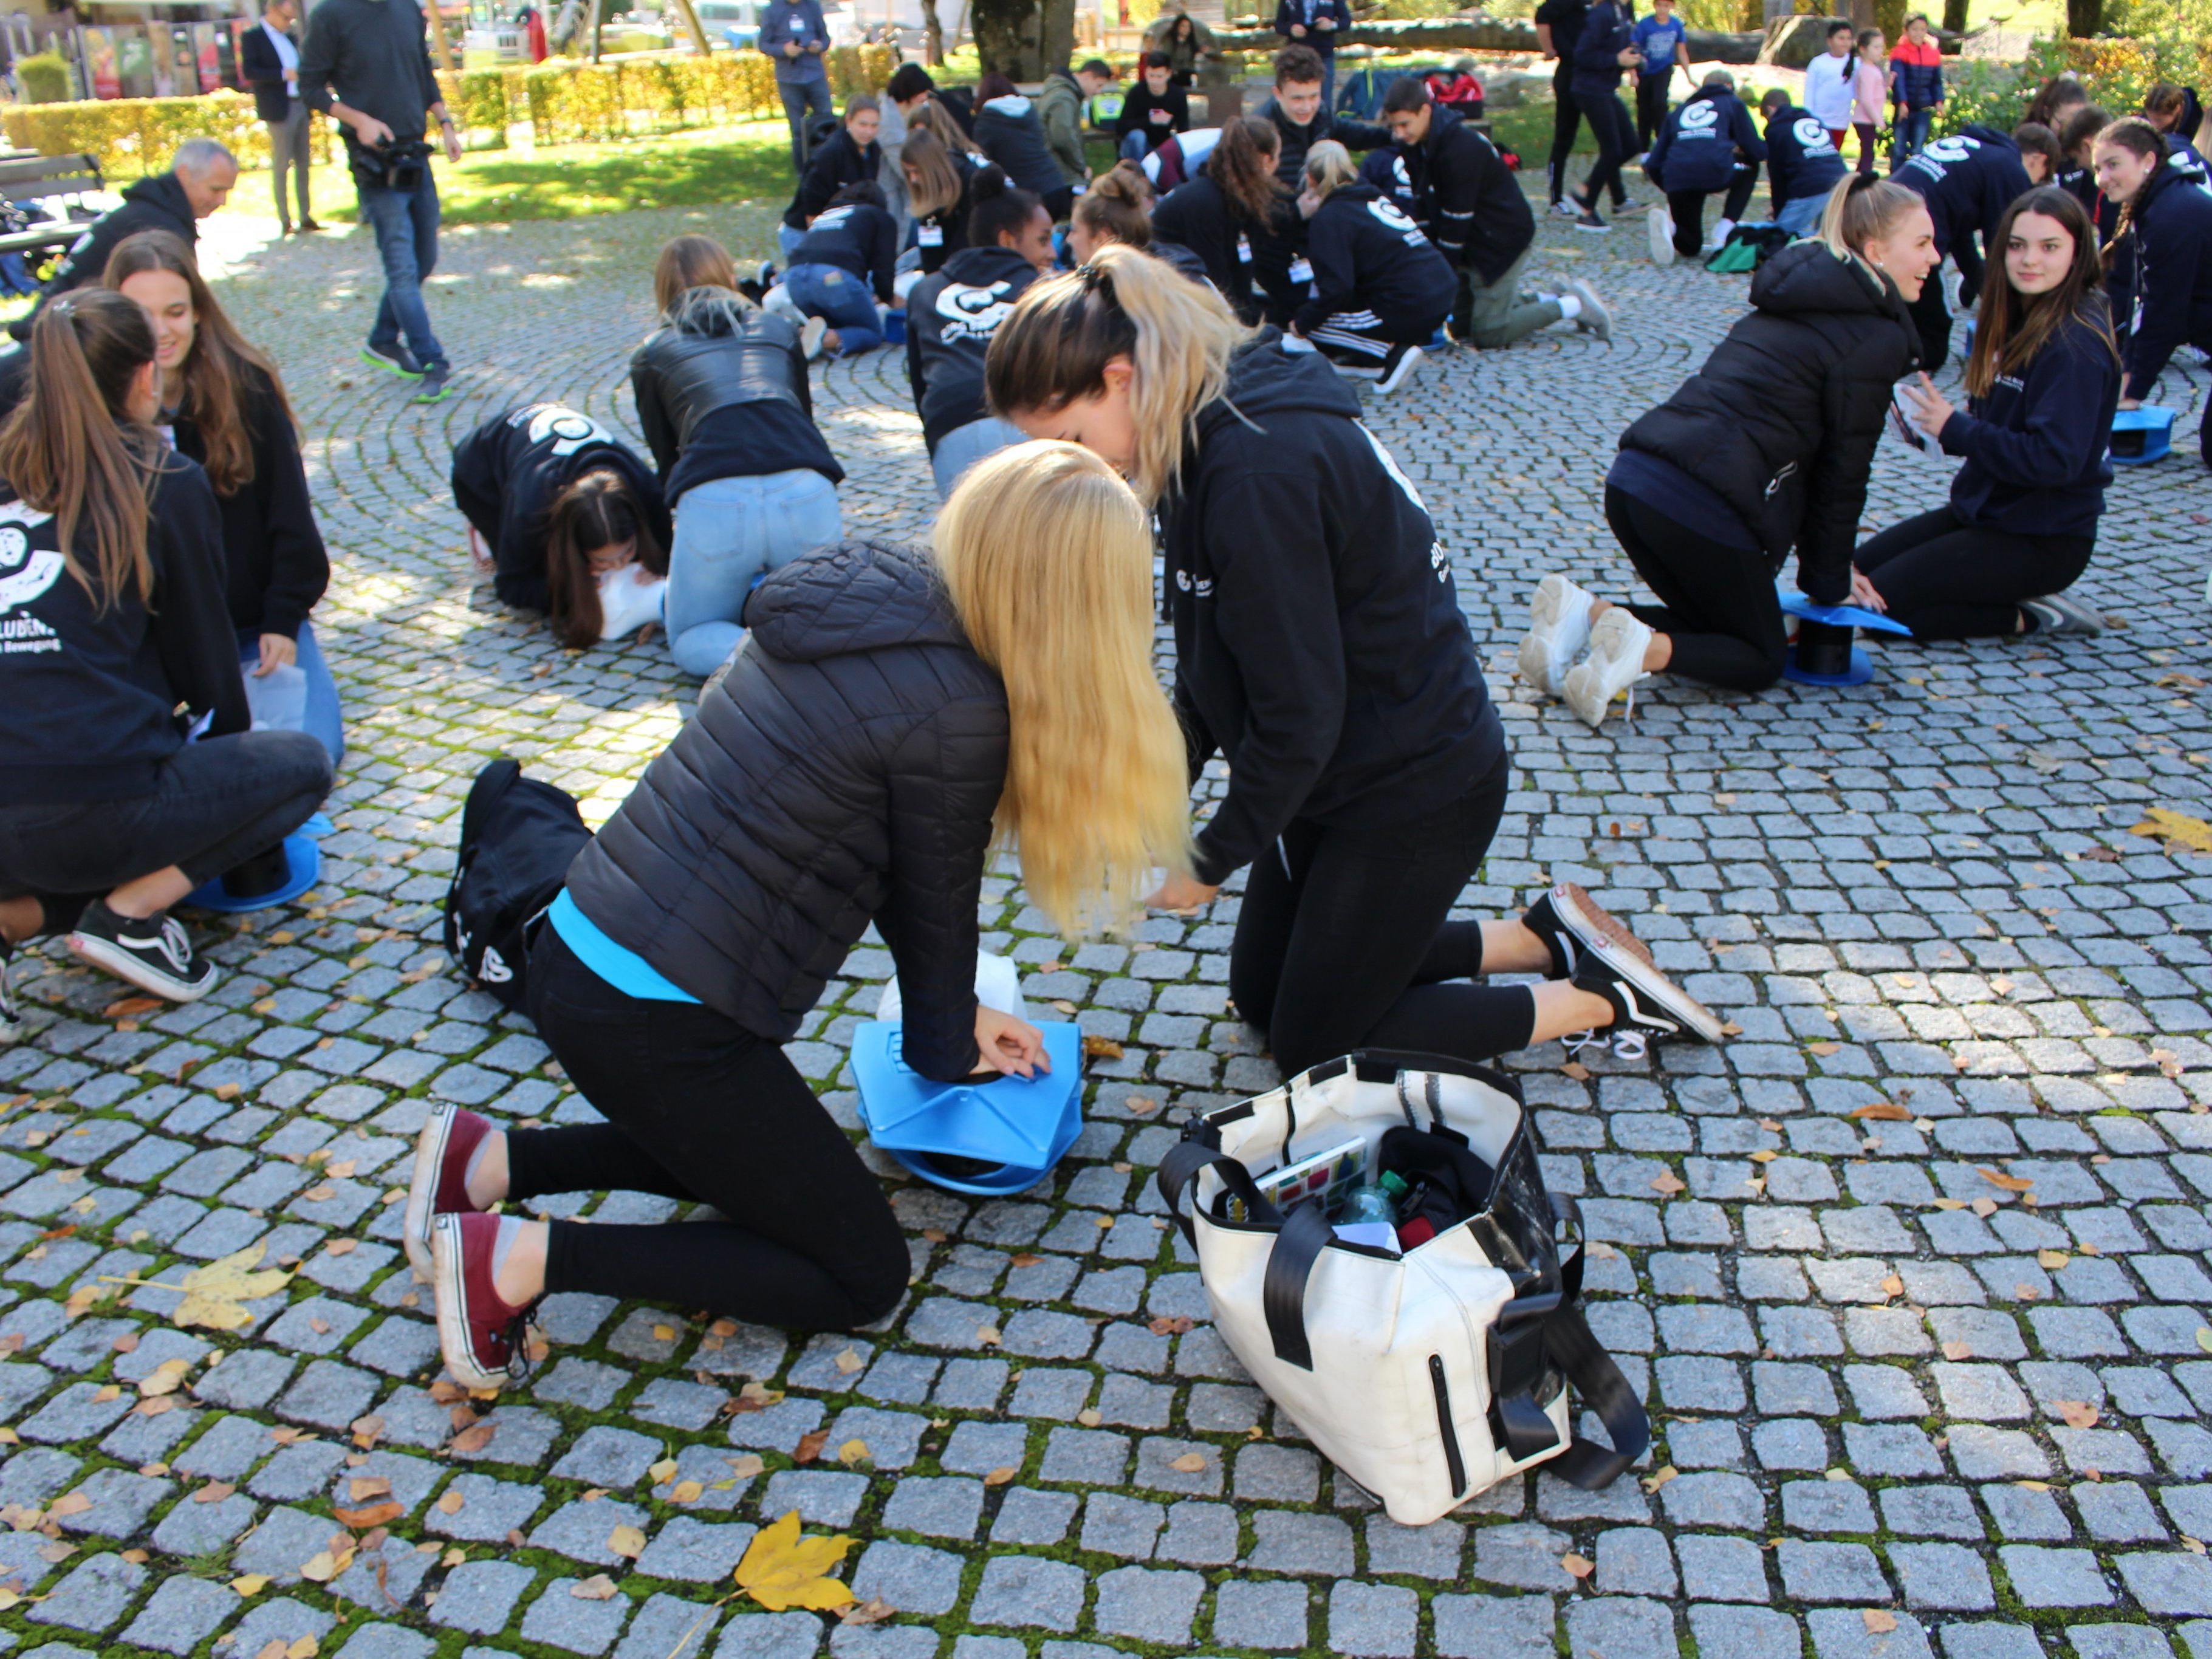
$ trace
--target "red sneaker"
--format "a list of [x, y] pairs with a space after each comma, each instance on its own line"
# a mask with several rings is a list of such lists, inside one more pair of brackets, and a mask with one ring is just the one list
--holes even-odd
[[514, 1377], [527, 1308], [511, 1306], [500, 1297], [494, 1284], [493, 1258], [501, 1218], [492, 1213], [444, 1213], [436, 1217], [432, 1239], [434, 1292], [442, 1354], [449, 1372], [465, 1389], [499, 1389]]
[[434, 1106], [419, 1133], [403, 1235], [405, 1251], [419, 1280], [428, 1280], [433, 1272], [431, 1238], [435, 1217], [445, 1212], [473, 1213], [477, 1207], [467, 1199], [465, 1175], [471, 1158], [493, 1127], [485, 1117], [447, 1104]]

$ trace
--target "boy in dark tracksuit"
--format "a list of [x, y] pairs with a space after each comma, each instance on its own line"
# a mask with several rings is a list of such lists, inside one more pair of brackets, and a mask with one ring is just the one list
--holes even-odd
[[1292, 319], [1292, 332], [1311, 340], [1333, 359], [1364, 368], [1395, 364], [1398, 349], [1427, 343], [1452, 305], [1455, 278], [1450, 266], [1410, 218], [1370, 185], [1350, 184], [1330, 193], [1314, 213], [1310, 227], [1310, 254], [1315, 271], [1312, 295]]
[[1845, 176], [1845, 168], [1828, 130], [1808, 111], [1791, 103], [1785, 91], [1771, 90], [1761, 101], [1765, 120], [1770, 203], [1776, 222], [1796, 235], [1813, 234], [1833, 186]]
[[[1970, 305], [1981, 289], [1984, 267], [1978, 235], [1993, 229], [2009, 204], [2032, 187], [2018, 149], [2008, 133], [1978, 123], [1934, 142], [1911, 156], [1895, 173], [1893, 181], [1922, 195], [1933, 222], [1936, 251], [1952, 260], [1960, 278], [1963, 304]], [[1947, 361], [1953, 319], [1936, 273], [1931, 273], [1910, 309], [1922, 338], [1922, 367], [1932, 371]]]
[[1667, 196], [1674, 253], [1695, 258], [1705, 246], [1702, 216], [1705, 197], [1718, 191], [1728, 192], [1714, 239], [1720, 241], [1744, 212], [1757, 181], [1759, 163], [1766, 158], [1767, 149], [1744, 105], [1735, 95], [1733, 77], [1723, 70], [1714, 70], [1697, 93], [1668, 115], [1644, 163], [1645, 173]]

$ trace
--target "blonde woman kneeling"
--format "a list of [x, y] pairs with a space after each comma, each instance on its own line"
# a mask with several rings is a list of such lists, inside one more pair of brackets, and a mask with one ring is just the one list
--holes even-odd
[[[605, 1124], [499, 1133], [477, 1115], [441, 1107], [422, 1132], [407, 1222], [410, 1255], [433, 1272], [445, 1362], [468, 1387], [496, 1387], [510, 1364], [512, 1325], [544, 1292], [573, 1290], [707, 1309], [748, 1321], [805, 1329], [852, 1328], [887, 1315], [906, 1288], [909, 1257], [883, 1190], [781, 1049], [871, 921], [889, 944], [904, 995], [904, 1060], [924, 1077], [952, 1081], [980, 1070], [1029, 1076], [1043, 1060], [1040, 1032], [975, 999], [978, 896], [990, 845], [1018, 843], [1028, 897], [1073, 936], [1131, 916], [1152, 868], [1188, 869], [1183, 743], [1152, 666], [1152, 538], [1135, 497], [1101, 462], [1071, 445], [1023, 445], [979, 462], [941, 513], [931, 551], [846, 541], [778, 568], [751, 596], [747, 647], [573, 869], [529, 963], [532, 1009], [544, 1038]], [[485, 1212], [498, 1200], [614, 1188], [711, 1204], [718, 1218], [648, 1227], [528, 1222]]]

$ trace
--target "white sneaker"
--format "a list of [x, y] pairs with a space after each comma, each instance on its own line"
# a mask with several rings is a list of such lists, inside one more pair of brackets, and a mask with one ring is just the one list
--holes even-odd
[[1522, 677], [1543, 695], [1561, 696], [1570, 670], [1590, 639], [1592, 595], [1560, 574], [1545, 575], [1530, 601], [1531, 627], [1519, 647], [1518, 666]]
[[1656, 205], [1647, 214], [1647, 228], [1650, 256], [1655, 264], [1662, 268], [1672, 265], [1677, 254], [1674, 242], [1674, 225], [1666, 207]]
[[1589, 657], [1566, 674], [1562, 694], [1571, 710], [1594, 730], [1600, 726], [1613, 700], [1625, 692], [1630, 695], [1629, 710], [1633, 708], [1632, 688], [1648, 677], [1642, 662], [1655, 632], [1621, 607], [1607, 611], [1590, 629]]
[[1577, 217], [1581, 210], [1563, 199], [1552, 203], [1550, 210], [1555, 216], [1571, 218]]
[[822, 356], [823, 338], [829, 331], [827, 320], [819, 317], [809, 317], [800, 328], [800, 337], [804, 357], [811, 362]]

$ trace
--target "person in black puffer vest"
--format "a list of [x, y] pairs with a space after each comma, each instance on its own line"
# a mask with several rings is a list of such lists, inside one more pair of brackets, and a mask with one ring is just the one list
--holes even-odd
[[[1573, 1030], [1720, 1036], [1720, 1025], [1621, 941], [1626, 932], [1562, 887], [1516, 921], [1449, 921], [1502, 819], [1511, 764], [1435, 523], [1400, 465], [1360, 421], [1358, 398], [1316, 354], [1285, 354], [1279, 333], [1242, 327], [1219, 295], [1136, 250], [1107, 246], [1082, 269], [1035, 283], [998, 330], [986, 363], [990, 404], [1035, 439], [1069, 438], [1098, 452], [1158, 513], [1176, 655], [1176, 692], [1195, 781], [1217, 750], [1228, 764], [1226, 794], [1197, 834], [1194, 873], [1172, 876], [1148, 902], [1182, 913], [1209, 905], [1231, 872], [1249, 869], [1231, 954], [1230, 988], [1241, 1017], [1265, 1032], [1286, 1075], [1367, 1046], [1486, 1060]], [[1537, 987], [1445, 984], [1486, 972], [1552, 975]]]
[[991, 337], [1027, 287], [1053, 266], [1052, 223], [1035, 194], [1012, 187], [995, 165], [979, 174], [966, 246], [916, 285], [908, 296], [908, 370], [940, 498], [949, 497], [959, 477], [980, 459], [1024, 438], [1018, 428], [988, 412], [984, 399], [984, 363]]
[[1948, 504], [1893, 526], [1859, 547], [1855, 559], [1875, 603], [1923, 640], [2101, 632], [2102, 617], [2068, 592], [2089, 565], [2112, 467], [2106, 455], [2122, 369], [2104, 298], [2094, 225], [2072, 194], [2051, 185], [2020, 198], [1992, 230], [1992, 267], [1966, 378], [1970, 397], [1966, 410], [1954, 409], [1923, 374], [1919, 386], [1900, 389], [1914, 425], [1966, 463], [1954, 477]]
[[1358, 167], [1345, 148], [1327, 140], [1308, 151], [1305, 189], [1297, 205], [1309, 219], [1309, 252], [1316, 272], [1312, 294], [1291, 319], [1292, 337], [1310, 341], [1339, 365], [1374, 374], [1385, 393], [1399, 390], [1423, 359], [1422, 347], [1432, 338], [1451, 307], [1457, 283], [1450, 267], [1410, 217], [1372, 187], [1357, 183]]
[[1621, 607], [1596, 599], [1561, 573], [1546, 575], [1531, 601], [1532, 628], [1519, 648], [1519, 672], [1542, 694], [1564, 696], [1575, 714], [1595, 729], [1614, 698], [1661, 668], [1700, 682], [1755, 692], [1774, 684], [1784, 666], [1785, 629], [1773, 578], [1794, 547], [1799, 588], [1819, 604], [1843, 605], [1863, 587], [1850, 562], [1873, 461], [1896, 381], [1914, 366], [1917, 338], [1905, 308], [1938, 264], [1929, 216], [1912, 191], [1856, 174], [1832, 193], [1819, 240], [1794, 242], [1759, 267], [1751, 283], [1752, 313], [1736, 323], [1693, 377], [1625, 432], [1605, 486], [1606, 516], [1636, 570], [1662, 604]]
[[629, 564], [654, 578], [666, 577], [672, 528], [658, 479], [649, 464], [587, 416], [557, 404], [543, 402], [489, 418], [455, 446], [450, 473], [455, 501], [471, 527], [471, 551], [479, 568], [493, 574], [495, 592], [505, 604], [547, 613], [556, 636], [571, 648], [589, 647], [608, 632], [600, 586]]
[[979, 106], [975, 123], [975, 141], [987, 156], [1003, 170], [1012, 183], [1038, 196], [1055, 223], [1066, 221], [1071, 210], [1075, 191], [1066, 182], [1045, 140], [1041, 122], [1029, 99], [1018, 94], [1007, 76], [994, 70], [982, 76], [976, 89]]
[[658, 260], [654, 284], [662, 324], [632, 355], [631, 374], [639, 422], [660, 472], [663, 495], [673, 516], [665, 613], [671, 652], [684, 672], [704, 678], [721, 664], [738, 644], [747, 595], [762, 576], [811, 549], [839, 539], [843, 531], [835, 487], [845, 476], [813, 422], [808, 372], [799, 329], [785, 318], [761, 312], [735, 291], [735, 273], [726, 251], [708, 237], [687, 236], [671, 241]]
[[[580, 1292], [664, 1303], [798, 1329], [848, 1329], [884, 1317], [907, 1291], [908, 1246], [882, 1188], [784, 1051], [871, 923], [890, 949], [902, 1000], [902, 1060], [924, 1079], [1031, 1074], [1046, 1061], [1042, 1032], [977, 1000], [978, 904], [994, 838], [1018, 839], [1027, 896], [1071, 938], [1129, 921], [1152, 867], [1183, 871], [1189, 860], [1181, 734], [1152, 668], [1152, 535], [1130, 489], [1074, 445], [1023, 445], [982, 462], [939, 516], [931, 550], [854, 543], [825, 548], [773, 574], [752, 599], [750, 641], [603, 830], [578, 855], [533, 948], [526, 980], [539, 1032], [604, 1124], [498, 1133], [485, 1118], [441, 1106], [420, 1136], [410, 1207], [436, 1212], [428, 1246], [444, 1358], [466, 1387], [506, 1382], [509, 1324], [544, 1293]], [[652, 1227], [521, 1221], [513, 1212], [538, 1194], [614, 1188], [712, 1206], [712, 1215]]]
[[[1951, 260], [1960, 276], [1961, 305], [1970, 307], [1982, 289], [1985, 263], [1977, 239], [1994, 226], [2014, 201], [2032, 186], [2010, 135], [1978, 123], [1928, 143], [1903, 163], [1893, 175], [1896, 183], [1921, 195], [1934, 222], [1938, 252]], [[1924, 284], [1911, 312], [1921, 338], [1921, 362], [1932, 371], [1948, 361], [1953, 319], [1940, 280]]]
[[788, 262], [811, 222], [845, 186], [878, 180], [883, 154], [878, 137], [881, 124], [880, 106], [873, 95], [857, 93], [848, 99], [842, 124], [813, 151], [779, 228], [779, 246]]

